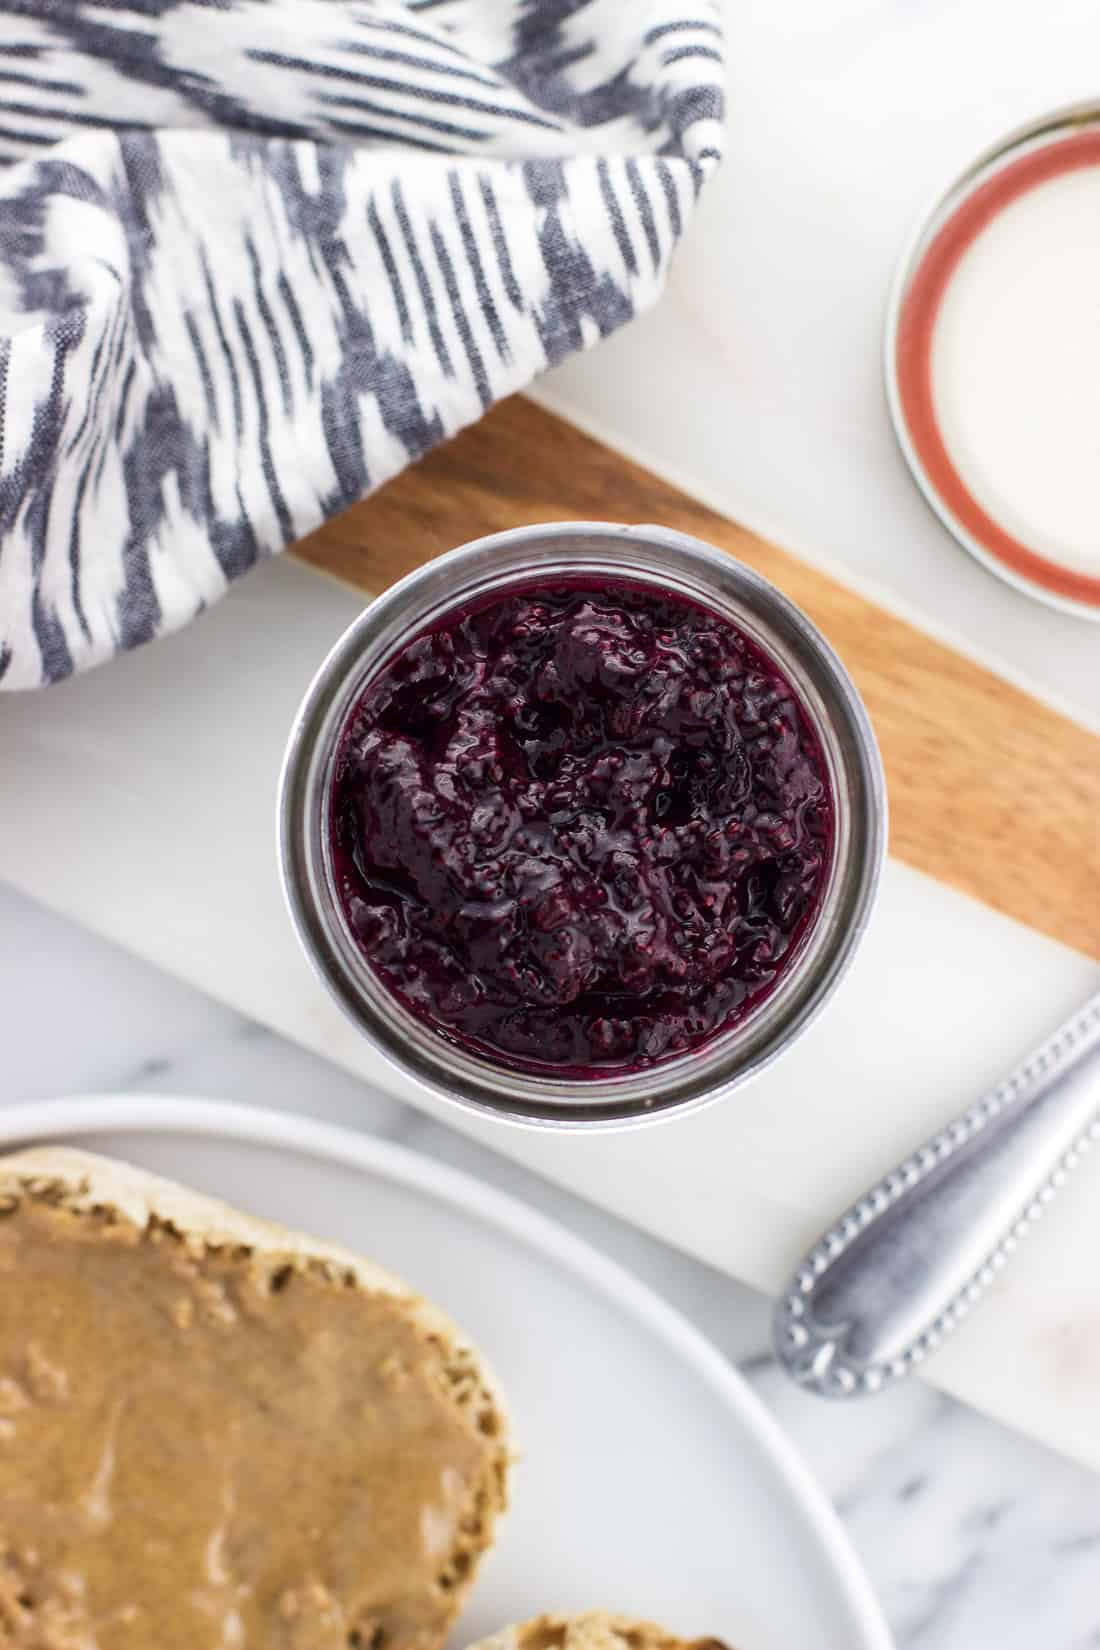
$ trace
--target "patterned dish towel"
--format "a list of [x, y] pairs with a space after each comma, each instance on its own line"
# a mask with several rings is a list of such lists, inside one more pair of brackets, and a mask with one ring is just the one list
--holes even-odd
[[720, 0], [0, 0], [0, 687], [23, 689], [58, 680], [188, 622], [250, 567], [350, 504], [554, 362], [610, 333], [659, 295], [674, 246], [723, 144]]

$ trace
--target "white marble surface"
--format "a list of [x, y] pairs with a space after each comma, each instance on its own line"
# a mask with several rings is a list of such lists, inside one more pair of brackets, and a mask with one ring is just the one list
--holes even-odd
[[958, 547], [916, 493], [893, 440], [882, 391], [881, 330], [892, 272], [918, 216], [979, 151], [1034, 116], [1098, 94], [1100, 9], [1090, 0], [727, 0], [730, 128], [727, 162], [708, 186], [659, 306], [588, 356], [568, 362], [543, 382], [536, 396], [725, 512], [813, 559], [832, 562], [849, 577], [1100, 727], [1100, 631], [1093, 622], [1052, 612], [994, 578]]
[[79, 1092], [186, 1093], [311, 1113], [387, 1137], [469, 1170], [543, 1209], [623, 1261], [679, 1306], [733, 1358], [802, 1450], [844, 1519], [903, 1650], [1084, 1650], [1100, 1643], [1100, 1479], [916, 1383], [849, 1410], [801, 1395], [777, 1372], [768, 1352], [767, 1303], [751, 1291], [354, 1078], [0, 885], [0, 991], [4, 1029], [0, 1103]]

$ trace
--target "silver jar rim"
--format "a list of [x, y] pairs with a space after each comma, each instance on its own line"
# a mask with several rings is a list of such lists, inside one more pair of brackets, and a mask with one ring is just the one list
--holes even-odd
[[[703, 1107], [758, 1074], [797, 1039], [822, 1009], [848, 968], [870, 917], [885, 855], [887, 808], [882, 763], [869, 718], [847, 671], [818, 630], [782, 592], [742, 563], [699, 540], [663, 527], [574, 522], [520, 528], [484, 537], [426, 563], [372, 602], [337, 641], [307, 690], [291, 730], [281, 777], [278, 814], [280, 870], [291, 917], [312, 966], [345, 1012], [387, 1060], [438, 1099], [494, 1118], [546, 1128], [590, 1129], [628, 1126]], [[331, 865], [330, 809], [333, 774], [342, 730], [368, 683], [403, 644], [459, 606], [554, 575], [621, 578], [684, 596], [730, 619], [779, 664], [811, 718], [828, 766], [834, 806], [833, 857], [821, 905], [779, 983], [744, 1019], [698, 1048], [645, 1069], [593, 1079], [562, 1078], [511, 1069], [447, 1040], [394, 997], [367, 962], [343, 918]]]

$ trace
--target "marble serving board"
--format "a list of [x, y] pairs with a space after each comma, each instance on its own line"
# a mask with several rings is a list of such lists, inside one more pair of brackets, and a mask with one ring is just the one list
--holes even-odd
[[[428, 1110], [442, 1109], [382, 1064], [327, 999], [298, 950], [278, 890], [273, 812], [279, 764], [290, 719], [318, 660], [372, 592], [429, 554], [496, 527], [555, 517], [659, 520], [710, 539], [772, 577], [811, 613], [839, 648], [864, 692], [883, 745], [891, 796], [894, 841], [877, 915], [856, 964], [827, 1013], [789, 1056], [721, 1107], [633, 1134], [559, 1138], [443, 1114], [470, 1134], [767, 1292], [776, 1289], [816, 1232], [876, 1175], [971, 1100], [1098, 983], [1100, 866], [1094, 830], [1100, 809], [1100, 738], [827, 574], [752, 534], [524, 400], [507, 405], [281, 561], [260, 569], [190, 630], [46, 694], [0, 701], [0, 867], [12, 883], [394, 1094]], [[1100, 1469], [1100, 1299], [1093, 1260], [1100, 1237], [1100, 1198], [1092, 1164], [1080, 1172], [989, 1301], [927, 1370], [946, 1389]]]

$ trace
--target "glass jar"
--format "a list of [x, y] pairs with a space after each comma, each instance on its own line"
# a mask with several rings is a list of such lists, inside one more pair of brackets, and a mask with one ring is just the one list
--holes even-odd
[[[885, 852], [886, 800], [881, 760], [866, 711], [843, 665], [815, 627], [781, 591], [734, 558], [693, 538], [661, 527], [566, 523], [516, 529], [484, 538], [428, 562], [375, 600], [339, 639], [310, 685], [291, 732], [280, 785], [279, 826], [282, 878], [292, 918], [311, 963], [343, 1009], [384, 1056], [441, 1100], [502, 1119], [547, 1127], [588, 1128], [629, 1125], [702, 1107], [751, 1078], [788, 1049], [817, 1015], [848, 968], [870, 916]], [[625, 580], [682, 596], [729, 619], [777, 663], [796, 693], [824, 752], [833, 800], [831, 859], [818, 909], [773, 990], [741, 1019], [703, 1044], [648, 1067], [580, 1079], [511, 1069], [507, 1062], [453, 1043], [400, 1003], [371, 968], [346, 923], [336, 888], [331, 849], [331, 796], [340, 735], [371, 678], [411, 639], [455, 610], [529, 582], [552, 583], [558, 578]]]

